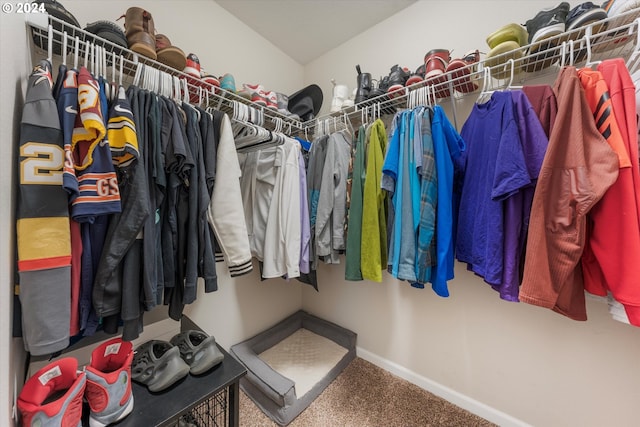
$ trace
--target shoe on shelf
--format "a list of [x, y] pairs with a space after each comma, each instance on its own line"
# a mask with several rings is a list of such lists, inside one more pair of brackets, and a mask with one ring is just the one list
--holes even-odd
[[410, 86], [418, 83], [424, 81], [424, 80], [426, 73], [425, 68], [425, 64], [423, 63], [418, 67], [414, 73], [410, 75], [406, 82], [405, 86]]
[[[116, 45], [122, 46], [126, 49], [128, 46], [126, 35], [120, 26], [113, 22], [104, 20], [100, 20], [87, 24], [84, 30], [110, 42]], [[116, 49], [115, 53], [119, 55], [122, 51], [118, 52]], [[95, 42], [100, 45], [99, 41]]]
[[211, 86], [207, 87], [207, 88], [214, 91], [215, 94], [219, 93], [220, 82], [218, 78], [202, 69], [201, 71], [201, 80], [205, 83]]
[[[590, 25], [606, 19], [608, 16], [605, 10], [591, 2], [585, 2], [576, 6], [572, 9], [569, 12], [566, 19], [566, 31], [570, 32], [575, 29], [582, 27], [586, 27]], [[607, 28], [605, 22], [600, 25], [596, 25], [592, 26], [592, 34], [596, 34]], [[576, 40], [581, 37], [576, 35], [578, 33], [570, 35], [570, 39]]]
[[332, 78], [333, 90], [333, 95], [330, 110], [331, 114], [332, 113], [340, 111], [343, 107], [344, 101], [349, 98], [349, 90], [347, 85], [340, 84], [336, 84]]
[[357, 84], [356, 89], [355, 104], [359, 104], [369, 98], [369, 93], [372, 87], [372, 81], [370, 73], [362, 73], [359, 65], [356, 65], [357, 75]]
[[190, 368], [180, 356], [179, 349], [168, 342], [160, 340], [150, 340], [136, 348], [132, 364], [132, 374], [131, 378], [135, 381], [144, 385], [152, 392], [158, 392], [166, 389], [181, 379], [188, 375]]
[[130, 49], [135, 52], [155, 60], [157, 59], [155, 37], [155, 30], [153, 18], [151, 13], [139, 7], [129, 7], [124, 15], [125, 21], [125, 32], [128, 44]]
[[86, 373], [78, 371], [78, 363], [76, 359], [71, 357], [64, 357], [47, 365], [38, 371], [26, 381], [18, 397], [17, 407], [22, 417], [22, 426], [29, 427], [80, 426], [82, 417], [82, 405], [86, 384]]
[[571, 6], [566, 2], [562, 2], [554, 8], [544, 9], [537, 13], [535, 17], [526, 21], [525, 25], [529, 36], [528, 43], [535, 45], [530, 48], [530, 52], [535, 53], [534, 47], [537, 42], [562, 34], [566, 28], [566, 20]]
[[511, 23], [502, 27], [489, 35], [486, 39], [487, 44], [491, 50], [503, 42], [510, 41], [514, 41], [520, 46], [526, 46], [528, 39], [528, 32], [523, 26], [515, 23]]
[[477, 66], [480, 57], [479, 50], [467, 52], [462, 58], [452, 60], [447, 67], [446, 72], [450, 74], [453, 81], [453, 86], [456, 91], [463, 93], [471, 93], [476, 91], [479, 87], [477, 81], [479, 76], [477, 72]]
[[197, 79], [200, 79], [201, 75], [201, 68], [199, 58], [194, 53], [189, 53], [186, 59], [186, 63], [183, 72], [188, 75]]
[[226, 73], [220, 79], [220, 88], [228, 92], [235, 93], [236, 91], [236, 87], [235, 80], [232, 74]]
[[276, 92], [272, 91], [267, 91], [265, 94], [266, 104], [267, 108], [274, 109], [272, 110], [277, 110], [278, 108], [278, 103], [277, 96]]
[[521, 59], [524, 55], [522, 47], [526, 46], [530, 35], [525, 27], [519, 24], [511, 23], [504, 26], [487, 36], [486, 41], [490, 49], [486, 56], [485, 63], [490, 69], [493, 78], [503, 79], [511, 74], [511, 67], [506, 65], [509, 63], [509, 59], [514, 59], [516, 67], [513, 72], [519, 72]]
[[[197, 330], [189, 330], [176, 335], [169, 342], [178, 348], [182, 359], [189, 365], [191, 375], [199, 375], [208, 371], [222, 362], [225, 357], [218, 348], [214, 337]], [[268, 92], [275, 94], [276, 92]]]
[[557, 61], [560, 57], [561, 52], [559, 46], [563, 40], [558, 36], [564, 33], [566, 29], [566, 22], [570, 7], [568, 2], [561, 2], [559, 5], [553, 8], [544, 9], [537, 13], [535, 17], [527, 21], [525, 25], [529, 34], [529, 46], [527, 56], [524, 61], [523, 68], [526, 72], [537, 72], [547, 68]]
[[434, 86], [436, 96], [439, 98], [446, 98], [450, 96], [450, 91], [445, 74], [446, 70], [451, 59], [449, 50], [445, 49], [434, 49], [426, 53], [424, 58], [425, 70], [425, 77], [424, 79], [427, 84]]
[[408, 69], [400, 67], [396, 63], [390, 70], [386, 83], [388, 86], [386, 90], [390, 97], [394, 97], [402, 94], [404, 92], [397, 92], [405, 88], [404, 87], [410, 75]]
[[183, 70], [186, 66], [187, 59], [184, 52], [179, 48], [172, 45], [171, 42], [167, 36], [163, 34], [155, 34], [155, 43], [157, 58], [158, 61], [177, 70]]
[[[587, 27], [591, 25], [591, 34], [594, 35], [606, 30], [607, 26], [606, 18], [608, 13], [602, 8], [590, 2], [584, 2], [571, 9], [567, 17], [567, 26], [568, 38], [578, 43], [577, 48], [574, 43], [574, 63], [580, 62], [586, 58], [587, 54], [586, 44], [583, 38]], [[592, 52], [601, 41], [599, 37], [590, 39]], [[604, 22], [598, 23], [600, 21]]]
[[243, 86], [243, 91], [249, 94], [248, 99], [252, 102], [262, 106], [267, 106], [266, 92], [263, 86], [258, 84], [254, 85], [255, 84], [248, 84], [244, 83]]
[[517, 42], [513, 41], [507, 41], [498, 45], [487, 53], [484, 63], [485, 67], [489, 67], [490, 71], [491, 77], [498, 79], [504, 79], [510, 76], [511, 72], [511, 63], [510, 59], [513, 59], [514, 67], [513, 71], [514, 75], [518, 74], [521, 70], [521, 62], [524, 55], [523, 50]]
[[116, 422], [124, 418], [133, 410], [134, 400], [131, 388], [131, 364], [134, 356], [131, 343], [124, 341], [119, 337], [104, 342], [93, 350], [90, 363], [85, 369], [87, 380], [85, 396], [90, 408], [90, 414], [89, 423], [90, 427], [102, 427]]

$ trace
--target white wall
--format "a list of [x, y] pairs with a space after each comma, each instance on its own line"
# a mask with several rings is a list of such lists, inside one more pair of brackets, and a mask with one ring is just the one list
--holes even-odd
[[[588, 322], [576, 322], [544, 309], [523, 304], [505, 302], [481, 280], [467, 271], [464, 265], [456, 264], [456, 279], [450, 282], [451, 298], [438, 298], [430, 289], [418, 290], [385, 274], [384, 283], [344, 282], [344, 266], [322, 266], [318, 274], [320, 292], [304, 289], [303, 309], [356, 331], [361, 355], [503, 425], [521, 422], [539, 426], [638, 426], [640, 389], [637, 385], [640, 377], [640, 330], [611, 320], [604, 303], [588, 300]], [[375, 76], [388, 74], [389, 67], [397, 63], [415, 69], [427, 51], [434, 48], [452, 48], [454, 58], [473, 48], [487, 52], [486, 36], [508, 22], [523, 23], [539, 10], [557, 4], [549, 1], [495, 1], [458, 0], [454, 1], [420, 1], [305, 66], [305, 83], [319, 83], [327, 94], [331, 93], [331, 77], [354, 88], [356, 79], [355, 63]], [[458, 105], [460, 127], [474, 99], [467, 99]]]
[[24, 16], [2, 13], [0, 17], [0, 56], [2, 63], [8, 65], [2, 67], [0, 82], [0, 133], [3, 146], [3, 154], [0, 159], [0, 290], [0, 372], [0, 425], [12, 425], [11, 416], [14, 392], [14, 382], [21, 383], [25, 358], [21, 339], [11, 338], [11, 331], [13, 307], [14, 263], [15, 252], [14, 213], [16, 195], [14, 190], [20, 118], [26, 80], [31, 68], [31, 63], [27, 45], [27, 34], [24, 29]]

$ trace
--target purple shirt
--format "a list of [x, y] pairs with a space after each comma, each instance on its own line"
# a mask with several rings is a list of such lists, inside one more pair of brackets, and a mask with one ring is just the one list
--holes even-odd
[[310, 270], [310, 266], [309, 262], [310, 258], [310, 219], [307, 196], [307, 185], [305, 164], [302, 152], [300, 150], [299, 155], [299, 168], [300, 190], [300, 196], [301, 212], [300, 216], [301, 220], [301, 237], [300, 260], [299, 267], [301, 273], [308, 274]]
[[500, 294], [501, 298], [510, 301], [518, 301], [518, 297], [520, 281], [520, 263], [526, 243], [530, 212], [537, 180], [548, 143], [548, 139], [539, 119], [525, 94], [521, 91], [511, 91], [514, 111], [518, 126], [518, 130], [527, 169], [532, 184], [523, 188], [511, 197], [505, 200], [504, 219], [504, 267], [502, 284], [494, 287]]
[[504, 210], [503, 201], [512, 196], [522, 188], [532, 184], [515, 116], [511, 92], [495, 92], [487, 103], [474, 105], [472, 112], [462, 128], [461, 135], [467, 145], [467, 149], [464, 153], [464, 177], [460, 203], [456, 247], [458, 260], [469, 264], [469, 268], [491, 285], [501, 285], [503, 280], [504, 238]]

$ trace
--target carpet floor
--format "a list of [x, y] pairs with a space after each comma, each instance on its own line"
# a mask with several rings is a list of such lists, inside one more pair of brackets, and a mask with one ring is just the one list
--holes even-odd
[[[421, 388], [386, 371], [360, 358], [356, 358], [347, 367], [320, 395], [315, 401], [288, 426], [296, 427], [410, 427], [446, 426], [451, 427], [493, 426], [495, 425], [428, 392]], [[242, 391], [240, 395], [239, 423], [241, 427], [273, 427], [278, 426], [262, 412]]]

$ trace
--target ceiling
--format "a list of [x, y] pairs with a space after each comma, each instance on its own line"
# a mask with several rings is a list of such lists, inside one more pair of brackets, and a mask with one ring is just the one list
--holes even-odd
[[417, 0], [215, 0], [218, 4], [272, 43], [300, 64], [304, 65], [392, 15], [414, 3]]

